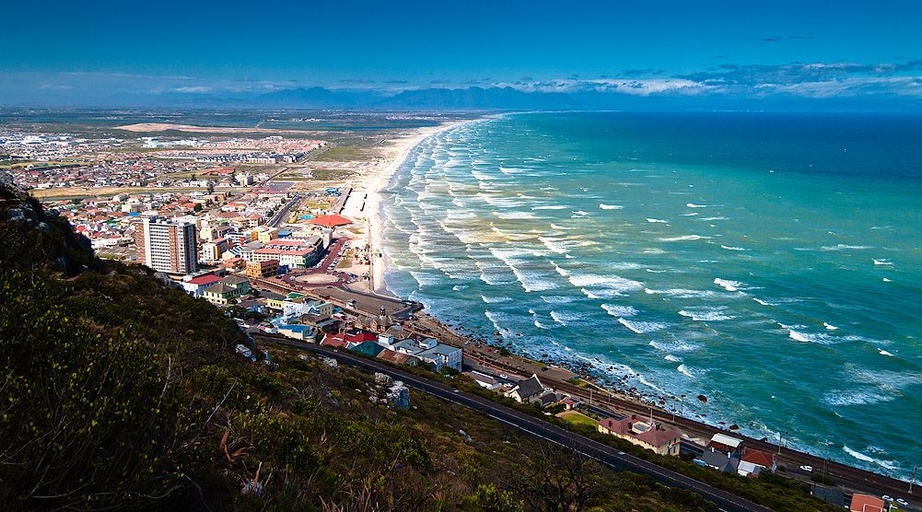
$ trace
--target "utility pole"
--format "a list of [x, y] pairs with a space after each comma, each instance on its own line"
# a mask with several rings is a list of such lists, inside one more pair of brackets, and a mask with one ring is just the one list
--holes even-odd
[[915, 480], [917, 468], [919, 467], [914, 465], [912, 475], [910, 480], [909, 485], [908, 493], [911, 494], [913, 493], [913, 484]]
[[778, 452], [776, 452], [780, 455], [783, 443], [783, 436], [784, 432], [780, 430], [779, 435], [779, 439]]

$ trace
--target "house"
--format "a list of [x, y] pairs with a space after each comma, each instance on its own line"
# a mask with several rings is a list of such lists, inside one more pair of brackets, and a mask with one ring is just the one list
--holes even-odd
[[232, 300], [240, 296], [250, 292], [250, 288], [249, 283], [246, 279], [235, 276], [226, 276], [218, 282], [211, 285], [202, 291], [202, 297], [216, 305], [227, 305]]
[[546, 390], [546, 392], [539, 396], [537, 401], [543, 409], [551, 406], [560, 402], [560, 396], [556, 393], [552, 391]]
[[225, 276], [222, 280], [223, 283], [227, 285], [235, 288], [239, 290], [239, 295], [244, 295], [250, 293], [251, 290], [249, 281], [242, 277], [231, 275]]
[[361, 353], [367, 356], [372, 357], [377, 357], [381, 352], [385, 350], [383, 347], [374, 342], [370, 341], [365, 341], [353, 346], [349, 348], [349, 350]]
[[365, 331], [351, 331], [351, 332], [331, 334], [327, 334], [320, 344], [337, 347], [348, 348], [367, 342], [376, 342], [377, 336], [373, 333]]
[[734, 453], [739, 453], [742, 448], [743, 440], [720, 433], [716, 433], [707, 445], [707, 447], [712, 448], [718, 451]]
[[767, 469], [774, 472], [777, 467], [773, 456], [761, 451], [752, 449], [746, 451], [742, 458], [738, 467], [738, 473], [742, 476], [750, 476], [754, 477], [758, 476], [761, 471]]
[[287, 325], [280, 325], [278, 328], [278, 333], [290, 338], [313, 342], [316, 338], [317, 331], [315, 327], [309, 325], [293, 324], [289, 324]]
[[231, 300], [239, 295], [237, 288], [230, 286], [222, 282], [218, 282], [202, 290], [202, 297], [216, 305], [225, 305], [229, 304]]
[[639, 420], [635, 414], [628, 417], [602, 419], [598, 424], [599, 432], [615, 436], [646, 449], [661, 455], [678, 456], [680, 449], [680, 436], [676, 431], [662, 429], [659, 425]]
[[476, 371], [464, 372], [464, 374], [471, 378], [480, 386], [490, 390], [494, 390], [500, 388], [502, 385], [496, 378], [490, 375]]
[[505, 393], [505, 396], [510, 397], [521, 403], [528, 403], [532, 400], [537, 398], [544, 393], [545, 389], [535, 373], [530, 378], [519, 381], [510, 391]]
[[845, 505], [845, 493], [839, 489], [831, 489], [820, 486], [813, 486], [811, 490], [811, 495], [812, 495], [839, 508], [847, 508]]
[[889, 509], [885, 507], [885, 502], [881, 499], [874, 496], [863, 494], [853, 494], [849, 509], [850, 512], [882, 512]]
[[739, 463], [739, 458], [734, 454], [731, 456], [724, 452], [712, 449], [710, 450], [706, 450], [698, 460], [701, 460], [703, 464], [717, 470], [729, 473], [736, 473]]
[[207, 274], [189, 279], [188, 280], [184, 279], [181, 285], [184, 291], [196, 297], [200, 297], [204, 289], [222, 280], [221, 278], [213, 274]]
[[419, 360], [414, 356], [409, 354], [398, 352], [388, 349], [383, 349], [376, 357], [381, 360], [396, 364], [403, 364], [412, 366], [416, 366]]
[[416, 356], [422, 360], [429, 362], [436, 366], [436, 371], [440, 371], [444, 366], [460, 372], [462, 368], [462, 361], [463, 353], [462, 349], [448, 345], [442, 344], [439, 344], [427, 350], [417, 353]]

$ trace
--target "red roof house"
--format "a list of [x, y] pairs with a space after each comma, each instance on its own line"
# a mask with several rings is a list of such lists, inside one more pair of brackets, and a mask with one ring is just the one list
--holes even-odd
[[331, 214], [329, 215], [319, 216], [309, 221], [309, 223], [318, 225], [329, 228], [351, 224], [352, 221], [338, 214]]

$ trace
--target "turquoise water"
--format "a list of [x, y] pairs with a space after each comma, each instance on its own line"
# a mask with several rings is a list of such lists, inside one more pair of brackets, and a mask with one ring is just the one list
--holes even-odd
[[632, 390], [679, 413], [717, 425], [739, 424], [743, 433], [906, 480], [922, 456], [917, 434], [922, 431], [922, 250], [922, 119], [909, 117], [714, 113], [670, 114], [576, 113], [513, 115], [471, 122], [426, 140], [411, 154], [384, 195], [386, 284], [395, 294], [422, 302], [432, 314], [467, 334], [508, 346], [512, 351], [585, 371], [615, 387]]

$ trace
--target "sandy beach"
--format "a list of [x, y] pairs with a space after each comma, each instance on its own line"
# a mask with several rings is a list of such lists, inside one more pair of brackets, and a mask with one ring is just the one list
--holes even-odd
[[385, 264], [382, 247], [383, 223], [380, 208], [381, 192], [386, 188], [397, 171], [406, 160], [413, 148], [427, 138], [469, 121], [458, 121], [441, 124], [433, 127], [425, 127], [406, 132], [400, 136], [389, 140], [381, 149], [381, 155], [372, 166], [366, 167], [353, 185], [353, 191], [341, 214], [349, 218], [365, 220], [364, 234], [366, 238], [366, 245], [373, 255], [371, 259], [370, 278], [367, 282], [369, 292], [386, 293], [384, 282]]

